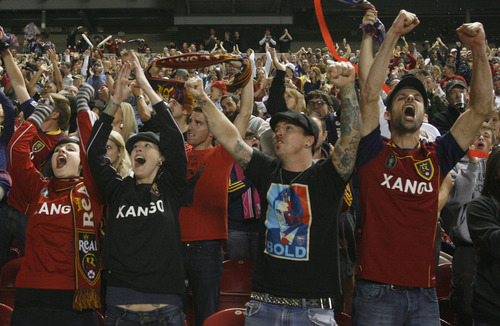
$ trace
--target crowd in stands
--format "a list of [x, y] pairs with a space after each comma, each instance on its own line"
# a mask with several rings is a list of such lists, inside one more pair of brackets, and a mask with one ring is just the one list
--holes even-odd
[[[187, 285], [193, 297], [196, 326], [218, 310], [224, 249], [228, 259], [256, 260], [246, 325], [267, 325], [280, 318], [282, 306], [295, 312], [311, 308], [309, 319], [298, 312], [291, 325], [307, 325], [321, 319], [334, 326], [333, 309], [353, 314], [354, 325], [405, 324], [440, 325], [435, 288], [435, 260], [441, 247], [453, 256], [452, 304], [456, 312], [455, 325], [497, 325], [500, 318], [499, 236], [500, 232], [499, 162], [500, 124], [500, 48], [489, 47], [481, 23], [465, 24], [458, 29], [458, 41], [436, 38], [419, 46], [403, 36], [420, 24], [416, 15], [401, 10], [380, 48], [376, 48], [371, 34], [364, 30], [360, 49], [352, 49], [345, 38], [333, 55], [328, 48], [301, 48], [293, 52], [293, 37], [287, 28], [276, 38], [268, 28], [254, 49], [235, 33], [218, 38], [213, 28], [202, 43], [169, 44], [156, 54], [144, 39], [124, 40], [89, 35], [84, 27], [77, 27], [68, 37], [65, 50], [43, 40], [37, 26], [28, 25], [21, 45], [0, 29], [1, 76], [0, 195], [0, 266], [4, 266], [13, 238], [26, 256], [17, 280], [16, 304], [12, 318], [12, 325], [36, 325], [42, 318], [59, 324], [96, 325], [94, 310], [106, 306], [106, 322], [168, 319], [170, 325], [183, 325]], [[227, 61], [196, 67], [165, 68], [162, 59], [191, 54], [228, 55]], [[149, 79], [172, 80], [181, 85], [180, 92], [157, 93]], [[392, 306], [404, 292], [419, 302], [415, 311]], [[230, 85], [249, 68], [247, 83], [235, 91]], [[373, 25], [378, 13], [370, 9], [363, 16], [363, 25]]]

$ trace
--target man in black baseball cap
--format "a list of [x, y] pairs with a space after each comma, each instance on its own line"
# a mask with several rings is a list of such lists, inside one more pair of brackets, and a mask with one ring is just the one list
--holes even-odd
[[[286, 111], [275, 114], [271, 120], [270, 125], [273, 131], [277, 132], [277, 125], [281, 122], [285, 122], [285, 124], [291, 124], [302, 128], [305, 136], [313, 136], [312, 144], [307, 143], [305, 146], [307, 147], [311, 147], [312, 151], [312, 154], [314, 154], [314, 150], [318, 137], [319, 130], [316, 124], [311, 118], [299, 112], [291, 111]], [[280, 146], [280, 142], [276, 143], [276, 138], [275, 140], [275, 148]]]
[[[186, 88], [200, 104], [209, 124], [210, 131], [244, 171], [245, 177], [253, 183], [261, 196], [261, 210], [258, 251], [253, 279], [254, 288], [248, 306], [252, 309], [262, 306], [260, 312], [246, 316], [246, 323], [255, 324], [265, 320], [270, 324], [290, 324], [291, 317], [295, 325], [312, 325], [308, 314], [309, 308], [314, 309], [315, 318], [334, 321], [333, 308], [342, 302], [340, 298], [341, 289], [338, 260], [338, 214], [346, 186], [354, 167], [355, 155], [360, 138], [361, 122], [356, 90], [354, 86], [355, 76], [354, 68], [349, 62], [334, 62], [328, 69], [328, 77], [340, 90], [342, 105], [341, 135], [332, 154], [327, 158], [314, 163], [312, 157], [315, 143], [318, 139], [318, 127], [312, 119], [298, 112], [288, 111], [275, 114], [271, 120], [270, 124], [275, 133], [274, 147], [277, 158], [268, 156], [245, 143], [234, 126], [217, 108], [204, 92], [201, 79], [191, 79], [186, 84]], [[284, 271], [291, 271], [284, 279]]]
[[419, 79], [411, 74], [401, 79], [389, 95], [386, 101], [386, 105], [387, 111], [385, 115], [386, 119], [389, 120], [389, 126], [393, 134], [395, 132], [400, 134], [413, 133], [420, 129], [424, 118], [425, 110], [429, 104], [425, 87]]
[[439, 112], [434, 116], [432, 123], [439, 131], [442, 134], [448, 132], [461, 114], [466, 110], [470, 100], [470, 98], [466, 84], [461, 80], [452, 80], [446, 84], [445, 90], [446, 92], [446, 99], [448, 103], [448, 107], [445, 111]]

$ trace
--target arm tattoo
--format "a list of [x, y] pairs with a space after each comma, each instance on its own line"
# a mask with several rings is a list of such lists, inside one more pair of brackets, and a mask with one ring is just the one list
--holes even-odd
[[205, 98], [204, 100], [198, 101], [198, 103], [200, 106], [204, 106], [207, 105], [208, 102]]
[[332, 156], [333, 162], [340, 175], [346, 180], [350, 177], [354, 167], [358, 145], [361, 138], [361, 118], [358, 100], [354, 86], [350, 86], [341, 93], [341, 123], [340, 127], [341, 131], [341, 135], [335, 146], [334, 153]]
[[115, 116], [116, 113], [120, 106], [119, 102], [118, 104], [116, 103], [111, 99], [104, 110], [104, 113], [109, 114], [107, 115]]
[[236, 143], [233, 150], [234, 150], [234, 157], [239, 166], [244, 170], [245, 170], [249, 163], [253, 152], [252, 148], [245, 143], [241, 137], [240, 137]]

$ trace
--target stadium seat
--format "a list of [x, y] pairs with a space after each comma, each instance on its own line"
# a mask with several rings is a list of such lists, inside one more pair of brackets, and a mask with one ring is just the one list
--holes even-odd
[[15, 287], [15, 281], [18, 273], [20, 269], [22, 263], [24, 259], [24, 257], [20, 257], [15, 259], [14, 259], [7, 262], [2, 268], [0, 274], [0, 287]]
[[22, 252], [18, 245], [16, 240], [14, 239], [9, 250], [8, 259], [8, 261], [18, 258], [22, 256]]
[[251, 282], [252, 275], [254, 266], [254, 262], [249, 260], [235, 259], [231, 259], [233, 260], [228, 260], [223, 263], [223, 271], [221, 281], [221, 292], [238, 293], [250, 293], [252, 289]]
[[11, 313], [12, 315], [13, 308], [5, 304], [0, 303], [0, 326], [6, 326], [10, 325]]
[[451, 326], [453, 325], [448, 322], [442, 319], [440, 319], [441, 325], [442, 326]]
[[223, 265], [223, 270], [221, 282], [219, 306], [219, 310], [234, 308], [244, 307], [246, 302], [250, 301], [250, 295], [252, 287], [251, 284], [252, 273], [253, 273], [254, 262], [249, 260], [234, 259], [225, 261]]
[[244, 308], [234, 308], [230, 309], [226, 309], [218, 312], [214, 314], [207, 318], [203, 324], [203, 326], [243, 326], [245, 322]]
[[340, 326], [351, 326], [352, 324], [352, 320], [351, 316], [347, 314], [342, 312], [342, 313], [335, 314], [335, 319], [336, 323]]
[[436, 282], [436, 289], [438, 301], [440, 299], [448, 298], [450, 294], [451, 290], [451, 286], [452, 272], [451, 265], [452, 264], [448, 263], [438, 265], [437, 279]]

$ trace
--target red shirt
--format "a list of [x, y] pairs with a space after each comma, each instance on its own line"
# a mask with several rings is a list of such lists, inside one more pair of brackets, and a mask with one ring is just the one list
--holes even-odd
[[228, 190], [231, 170], [234, 160], [220, 144], [207, 150], [192, 150], [187, 153], [188, 158], [187, 173], [187, 177], [188, 187], [194, 187], [192, 202], [185, 206], [181, 207], [179, 218], [181, 229], [181, 241], [192, 241], [222, 239], [227, 239], [227, 228]]

